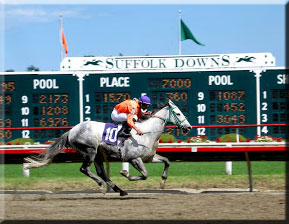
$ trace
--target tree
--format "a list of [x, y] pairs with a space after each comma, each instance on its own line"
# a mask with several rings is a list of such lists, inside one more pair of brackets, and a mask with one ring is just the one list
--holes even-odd
[[31, 64], [28, 68], [27, 66], [27, 71], [40, 71], [40, 69], [32, 65]]
[[5, 72], [15, 72], [15, 70], [13, 69], [9, 69], [5, 70]]

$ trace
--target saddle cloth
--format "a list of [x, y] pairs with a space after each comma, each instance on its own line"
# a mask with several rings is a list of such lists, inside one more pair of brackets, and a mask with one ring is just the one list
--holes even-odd
[[105, 126], [102, 136], [102, 141], [106, 143], [107, 144], [116, 146], [118, 143], [118, 133], [121, 128], [122, 128], [122, 124], [106, 123]]

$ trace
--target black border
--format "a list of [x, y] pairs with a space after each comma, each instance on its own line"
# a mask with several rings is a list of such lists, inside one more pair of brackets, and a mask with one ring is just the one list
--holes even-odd
[[[289, 68], [289, 4], [288, 1], [285, 7], [285, 48], [286, 52], [285, 59], [286, 60], [285, 63], [286, 68]], [[288, 173], [289, 169], [289, 164], [287, 160], [286, 163], [286, 203], [285, 220], [289, 221], [289, 205], [288, 207], [289, 201], [289, 194], [288, 196], [289, 190], [288, 191], [289, 182], [289, 177]], [[289, 140], [289, 133], [286, 134], [287, 142], [286, 144], [287, 148], [287, 154], [288, 156]], [[289, 105], [289, 98], [287, 98], [287, 105]], [[289, 84], [286, 85], [287, 91], [289, 88]], [[287, 118], [287, 126], [289, 123], [289, 118]], [[289, 75], [287, 70], [287, 78], [289, 78]], [[289, 113], [289, 111], [286, 112]]]

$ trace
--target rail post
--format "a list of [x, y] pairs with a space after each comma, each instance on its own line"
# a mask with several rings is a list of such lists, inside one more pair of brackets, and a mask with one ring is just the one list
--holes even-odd
[[226, 175], [232, 175], [232, 161], [226, 161]]
[[246, 150], [245, 155], [247, 163], [248, 170], [249, 182], [249, 187], [251, 193], [253, 191], [253, 187], [252, 174], [251, 162], [249, 156], [249, 152], [247, 151]]
[[23, 163], [23, 176], [25, 177], [29, 177], [30, 175], [30, 169], [26, 169], [28, 165], [28, 163]]

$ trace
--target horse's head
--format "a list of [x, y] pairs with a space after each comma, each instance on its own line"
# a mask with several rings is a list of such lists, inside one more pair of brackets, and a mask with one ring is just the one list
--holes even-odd
[[182, 129], [184, 133], [186, 133], [190, 131], [192, 127], [186, 118], [177, 106], [170, 100], [168, 101], [169, 111], [168, 121], [176, 125], [177, 127]]

